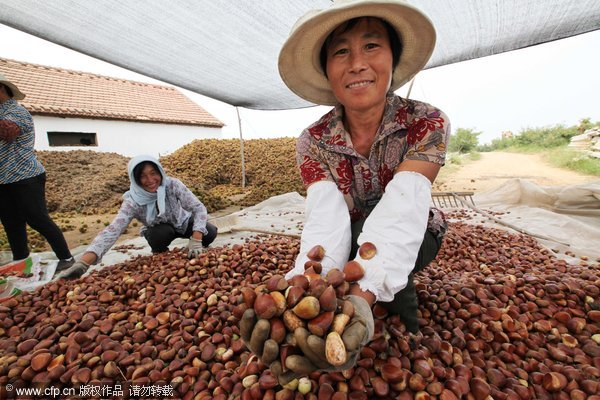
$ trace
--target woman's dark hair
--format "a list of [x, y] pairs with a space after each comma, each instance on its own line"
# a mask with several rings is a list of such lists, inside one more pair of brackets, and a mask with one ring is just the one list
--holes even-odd
[[358, 17], [349, 20], [334, 29], [328, 36], [321, 47], [320, 54], [320, 63], [325, 76], [327, 77], [326, 67], [327, 63], [327, 50], [332, 40], [334, 33], [340, 27], [343, 29], [338, 33], [344, 33], [349, 31], [355, 27], [362, 18], [372, 18], [381, 22], [384, 26], [388, 34], [393, 59], [392, 70], [394, 70], [399, 63], [402, 47], [400, 39], [395, 29], [386, 21], [380, 18], [374, 17]]
[[133, 170], [133, 176], [134, 178], [136, 183], [141, 186], [140, 179], [143, 170], [146, 165], [150, 165], [151, 166], [160, 174], [161, 174], [161, 179], [164, 179], [158, 167], [154, 162], [150, 161], [143, 161], [135, 166]]
[[0, 85], [4, 87], [8, 95], [12, 98], [14, 97], [14, 95], [11, 88], [6, 85], [2, 84], [0, 84]]

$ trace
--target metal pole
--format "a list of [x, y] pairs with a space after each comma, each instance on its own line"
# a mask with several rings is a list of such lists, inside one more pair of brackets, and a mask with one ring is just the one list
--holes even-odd
[[241, 119], [239, 111], [239, 107], [235, 106], [236, 110], [238, 119], [239, 132], [240, 138], [240, 148], [241, 156], [242, 178], [242, 185], [241, 183], [242, 188], [245, 188], [246, 181], [245, 174], [245, 163], [244, 146], [244, 142], [242, 132], [242, 128]]

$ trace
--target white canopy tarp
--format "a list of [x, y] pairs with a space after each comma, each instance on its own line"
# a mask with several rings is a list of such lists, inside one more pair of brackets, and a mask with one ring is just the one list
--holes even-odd
[[[295, 21], [308, 10], [329, 7], [331, 0], [127, 0], [99, 0], [93, 1], [59, 0], [46, 1], [30, 0], [0, 0], [0, 23], [4, 24], [119, 66], [236, 106], [258, 109], [285, 109], [305, 107], [310, 105], [287, 89], [279, 77], [277, 66], [278, 53]], [[600, 2], [596, 0], [412, 0], [412, 4], [423, 10], [432, 20], [438, 32], [438, 41], [432, 57], [425, 68], [430, 68], [505, 52], [593, 31], [600, 28]]]

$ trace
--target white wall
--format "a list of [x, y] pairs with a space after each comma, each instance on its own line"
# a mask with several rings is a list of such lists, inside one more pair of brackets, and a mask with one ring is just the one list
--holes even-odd
[[[197, 139], [222, 138], [222, 129], [198, 126], [110, 120], [74, 118], [65, 118], [33, 115], [36, 134], [35, 150], [65, 151], [72, 150], [89, 150], [101, 152], [113, 152], [129, 157], [141, 154], [148, 154], [158, 157], [168, 154]], [[97, 146], [49, 146], [47, 131], [76, 132], [96, 133]]]

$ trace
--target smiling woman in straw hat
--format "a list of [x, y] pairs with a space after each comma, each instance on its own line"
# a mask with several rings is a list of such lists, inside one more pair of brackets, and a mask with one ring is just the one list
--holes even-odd
[[[336, 106], [303, 132], [297, 142], [297, 160], [302, 178], [307, 188], [306, 220], [294, 269], [287, 274], [287, 278], [303, 273], [308, 251], [317, 244], [326, 248], [322, 274], [353, 259], [362, 265], [366, 274], [350, 290], [349, 300], [355, 305], [355, 316], [343, 338], [349, 351], [347, 364], [333, 368], [317, 351], [304, 351], [314, 368], [343, 369], [353, 366], [362, 347], [373, 336], [373, 318], [369, 308], [378, 300], [393, 313], [399, 314], [409, 331], [418, 332], [417, 301], [412, 274], [426, 266], [437, 255], [446, 226], [442, 212], [429, 209], [431, 185], [444, 162], [450, 127], [446, 114], [431, 105], [398, 97], [392, 92], [413, 78], [426, 64], [435, 46], [435, 31], [431, 22], [421, 11], [402, 1], [337, 1], [328, 9], [309, 12], [295, 24], [279, 55], [279, 69], [282, 79], [293, 92], [312, 103]], [[359, 245], [368, 242], [375, 244], [376, 252], [372, 258], [360, 256]], [[298, 373], [300, 366], [285, 366]]]
[[62, 232], [49, 216], [45, 200], [45, 186], [46, 176], [44, 167], [37, 159], [34, 150], [35, 133], [33, 120], [29, 112], [16, 101], [26, 97], [15, 84], [0, 74], [0, 219], [4, 228], [15, 260], [27, 258], [29, 254], [26, 226], [28, 224], [46, 238], [59, 260], [57, 269], [67, 268], [74, 262]]

